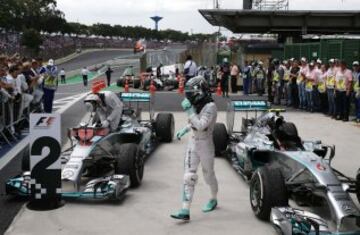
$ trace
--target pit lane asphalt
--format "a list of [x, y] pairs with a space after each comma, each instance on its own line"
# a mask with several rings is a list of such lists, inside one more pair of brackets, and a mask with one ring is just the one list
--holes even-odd
[[[272, 235], [276, 234], [271, 225], [257, 220], [251, 210], [249, 199], [249, 188], [247, 184], [232, 168], [227, 160], [220, 158], [215, 159], [215, 169], [219, 184], [219, 206], [216, 211], [205, 214], [201, 212], [201, 207], [209, 197], [209, 190], [203, 179], [201, 170], [198, 171], [199, 179], [195, 192], [191, 215], [193, 219], [188, 223], [184, 223], [173, 220], [168, 215], [181, 206], [181, 197], [183, 173], [183, 159], [189, 134], [180, 141], [161, 145], [146, 162], [143, 184], [139, 188], [129, 190], [123, 202], [118, 204], [103, 202], [83, 202], [78, 201], [67, 202], [63, 208], [46, 212], [36, 212], [26, 209], [22, 210], [10, 227], [7, 234], [77, 234], [81, 235], [104, 234], [233, 234]], [[360, 127], [353, 124], [340, 122], [327, 118], [321, 114], [290, 111], [284, 114], [285, 120], [293, 122], [297, 125], [300, 137], [305, 140], [315, 140], [320, 139], [327, 144], [336, 144], [337, 152], [333, 165], [341, 171], [350, 176], [354, 176], [359, 165], [357, 154], [360, 150], [356, 140], [360, 134]], [[187, 116], [182, 112], [175, 112], [176, 131], [187, 124]], [[226, 122], [226, 112], [219, 112], [218, 122]], [[236, 128], [239, 128], [243, 115], [239, 114], [236, 119]], [[175, 96], [170, 94], [167, 98]]]

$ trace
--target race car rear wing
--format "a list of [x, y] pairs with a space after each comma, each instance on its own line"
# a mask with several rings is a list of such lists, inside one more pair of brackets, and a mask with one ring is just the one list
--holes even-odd
[[[150, 115], [150, 120], [153, 120], [155, 115], [154, 110], [154, 97], [151, 93], [147, 92], [121, 92], [119, 95], [120, 100], [125, 103], [126, 107], [132, 109], [136, 109], [137, 112], [141, 112], [142, 109], [148, 109], [148, 111]], [[145, 121], [147, 120], [143, 120], [141, 121]]]
[[121, 93], [120, 94], [120, 99], [124, 102], [151, 102], [151, 94], [147, 92], [123, 92]]
[[235, 113], [238, 112], [245, 112], [246, 118], [245, 116], [245, 120], [249, 118], [249, 112], [255, 113], [255, 118], [256, 120], [258, 116], [258, 112], [262, 113], [267, 112], [273, 112], [279, 114], [277, 113], [285, 112], [285, 109], [272, 109], [271, 107], [271, 103], [264, 100], [233, 100], [228, 103], [227, 116], [227, 123], [228, 133], [230, 136], [233, 132], [234, 134], [234, 129]]
[[270, 103], [266, 101], [252, 100], [239, 100], [237, 101], [233, 101], [231, 102], [234, 109], [234, 111], [266, 111], [271, 108], [271, 107]]

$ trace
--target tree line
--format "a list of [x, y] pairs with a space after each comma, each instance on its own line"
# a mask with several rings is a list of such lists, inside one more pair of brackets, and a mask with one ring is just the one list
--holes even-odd
[[148, 40], [169, 40], [178, 42], [191, 41], [203, 41], [215, 37], [215, 34], [190, 34], [175, 30], [170, 29], [158, 31], [140, 26], [128, 26], [104, 24], [100, 23], [90, 25], [86, 25], [79, 23], [67, 22], [64, 14], [61, 10], [57, 9], [57, 4], [56, 0], [0, 0], [0, 28], [9, 31], [23, 32], [23, 45], [35, 49], [43, 42], [40, 33], [41, 31], [51, 33], [73, 34], [78, 35], [91, 35], [129, 38], [136, 39], [144, 38]]

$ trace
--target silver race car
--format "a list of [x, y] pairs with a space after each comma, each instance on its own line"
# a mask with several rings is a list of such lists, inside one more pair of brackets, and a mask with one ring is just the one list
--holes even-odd
[[[89, 123], [81, 123], [79, 127], [69, 129], [68, 136], [72, 146], [61, 155], [64, 164], [62, 168], [62, 197], [67, 198], [110, 199], [120, 199], [129, 187], [136, 187], [140, 185], [143, 178], [144, 168], [144, 161], [152, 152], [160, 142], [171, 142], [174, 134], [174, 118], [172, 114], [168, 113], [159, 113], [154, 119], [153, 101], [152, 96], [148, 93], [121, 93], [119, 98], [126, 104], [123, 113], [122, 118], [117, 131], [110, 133], [108, 128], [104, 128], [97, 125], [97, 118], [92, 115], [90, 119]], [[15, 195], [26, 196], [30, 196], [30, 172], [29, 155], [23, 158], [22, 166], [24, 173], [7, 181], [6, 186], [7, 193]], [[150, 118], [146, 120], [141, 119], [141, 108], [147, 105]]]
[[[257, 217], [263, 220], [267, 220], [271, 218], [274, 224], [282, 234], [316, 234], [316, 230], [313, 224], [319, 222], [319, 227], [323, 226], [322, 222], [305, 219], [310, 226], [310, 233], [288, 233], [286, 227], [291, 225], [292, 220], [290, 215], [292, 212], [294, 218], [307, 213], [289, 209], [289, 199], [293, 199], [299, 206], [315, 208], [323, 205], [327, 205], [331, 214], [331, 218], [335, 225], [333, 230], [338, 234], [360, 234], [360, 229], [355, 225], [359, 222], [360, 212], [348, 193], [359, 193], [359, 186], [354, 179], [346, 176], [333, 168], [331, 164], [335, 154], [335, 147], [322, 144], [321, 141], [303, 141], [299, 136], [296, 126], [292, 123], [286, 122], [280, 114], [283, 110], [271, 109], [269, 104], [265, 101], [233, 101], [229, 104], [227, 116], [227, 127], [220, 123], [216, 125], [214, 132], [214, 139], [217, 155], [225, 154], [231, 161], [233, 166], [250, 184], [250, 201], [253, 211]], [[246, 117], [242, 119], [242, 126], [240, 131], [234, 131], [235, 112], [246, 112]], [[255, 112], [255, 118], [249, 118], [248, 112]]]

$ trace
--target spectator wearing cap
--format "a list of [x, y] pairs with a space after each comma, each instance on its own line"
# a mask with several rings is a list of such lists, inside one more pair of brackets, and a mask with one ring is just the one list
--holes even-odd
[[356, 110], [356, 114], [355, 121], [358, 123], [360, 123], [360, 68], [359, 61], [354, 61], [353, 64], [353, 80], [354, 78], [353, 84], [354, 82], [353, 88], [354, 94], [354, 98]]
[[307, 59], [304, 57], [302, 58], [301, 59], [301, 64], [299, 74], [297, 80], [298, 89], [299, 101], [299, 105], [300, 109], [306, 109], [307, 107], [306, 97], [305, 90], [305, 80], [307, 73], [308, 75], [309, 67], [307, 63]]
[[327, 74], [328, 67], [324, 64], [322, 64], [320, 69], [319, 72], [319, 77], [317, 88], [318, 91], [320, 104], [319, 105], [320, 110], [323, 114], [327, 114], [328, 112], [328, 102], [326, 86]]
[[314, 87], [318, 79], [319, 74], [314, 61], [311, 61], [309, 65], [309, 69], [306, 74], [305, 79], [306, 77], [305, 84], [306, 100], [307, 106], [307, 110], [311, 112], [314, 112], [316, 107], [315, 104]]
[[44, 94], [43, 96], [44, 112], [47, 113], [52, 113], [53, 102], [55, 94], [56, 88], [57, 90], [58, 78], [58, 72], [57, 68], [54, 63], [54, 60], [50, 59], [48, 62], [47, 66], [45, 68], [43, 87]]
[[316, 67], [317, 69], [321, 69], [322, 63], [323, 65], [322, 60], [318, 59], [317, 59], [316, 62]]
[[345, 61], [341, 61], [339, 70], [336, 72], [335, 83], [335, 89], [336, 119], [337, 120], [349, 121], [349, 115], [350, 103], [352, 86], [352, 82], [353, 78], [352, 71], [347, 68], [347, 65]]
[[328, 103], [328, 115], [333, 118], [336, 118], [336, 112], [335, 107], [336, 109], [335, 102], [335, 83], [336, 71], [337, 71], [335, 63], [335, 59], [330, 59], [329, 62], [329, 67], [326, 74], [326, 84]]

